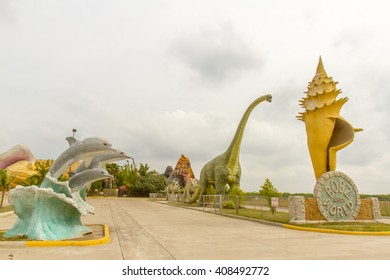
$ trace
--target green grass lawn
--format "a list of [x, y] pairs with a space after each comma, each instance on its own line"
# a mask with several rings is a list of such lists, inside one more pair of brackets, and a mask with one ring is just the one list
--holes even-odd
[[[390, 231], [390, 224], [376, 223], [358, 223], [360, 222], [353, 223], [341, 222], [339, 223], [335, 222], [333, 223], [311, 224], [300, 225], [298, 226], [310, 228], [328, 229], [350, 231], [375, 232], [379, 232]], [[222, 214], [226, 214], [245, 217], [262, 220], [270, 221], [279, 223], [288, 224], [289, 220], [289, 214], [285, 212], [277, 212], [273, 214], [268, 210], [267, 211], [263, 210], [248, 208], [240, 208], [237, 214], [235, 209], [222, 209]], [[195, 204], [190, 205], [178, 202], [169, 203], [176, 206], [196, 208], [203, 209], [200, 207]]]
[[[237, 214], [235, 209], [222, 209], [222, 214], [227, 214], [241, 216], [251, 218], [276, 222], [281, 223], [288, 223], [289, 219], [289, 214], [284, 212], [277, 212], [273, 214], [269, 211], [260, 210], [258, 209], [244, 208], [240, 208], [238, 214]], [[179, 202], [169, 202], [170, 206], [171, 205], [182, 207], [197, 208], [202, 209], [203, 207], [196, 204], [187, 204]]]
[[374, 232], [390, 231], [390, 224], [374, 223], [349, 223], [345, 222], [339, 223], [333, 222], [335, 223], [313, 224], [309, 224], [301, 225], [299, 226], [308, 228], [329, 229], [338, 230], [351, 231]]
[[27, 237], [15, 237], [5, 238], [4, 235], [6, 232], [7, 231], [0, 231], [0, 241], [26, 241], [28, 240]]
[[8, 206], [4, 206], [0, 207], [0, 213], [9, 212], [9, 211], [13, 211], [13, 207], [10, 205], [6, 205]]
[[255, 209], [246, 208], [243, 208], [239, 209], [238, 214], [237, 214], [235, 209], [224, 209], [221, 211], [225, 214], [235, 215], [245, 217], [262, 220], [270, 221], [280, 223], [288, 223], [289, 219], [289, 214], [284, 212], [276, 212], [272, 215], [271, 211], [266, 211]]

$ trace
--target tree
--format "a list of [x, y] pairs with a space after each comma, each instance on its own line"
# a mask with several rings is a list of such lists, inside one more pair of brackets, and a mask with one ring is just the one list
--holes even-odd
[[149, 196], [149, 193], [156, 193], [162, 191], [166, 188], [166, 182], [165, 177], [161, 175], [157, 172], [156, 171], [152, 171], [143, 176], [140, 176], [138, 180], [134, 184], [129, 187], [129, 192], [130, 196], [136, 196], [145, 197]]
[[[113, 176], [112, 181], [111, 180], [113, 188], [118, 188], [122, 183], [120, 180], [120, 175], [121, 168], [118, 164], [114, 163], [107, 163], [105, 166], [105, 168], [109, 174]], [[100, 182], [101, 184], [102, 186], [102, 182]], [[97, 186], [97, 184], [94, 185]]]
[[140, 163], [140, 166], [138, 172], [140, 176], [147, 176], [150, 171], [149, 172], [150, 166], [149, 168], [148, 164], [144, 164]]
[[121, 167], [119, 172], [118, 175], [118, 180], [117, 185], [118, 187], [123, 185], [126, 186], [127, 191], [129, 191], [130, 187], [135, 185], [137, 181], [138, 181], [140, 176], [139, 175], [137, 167], [134, 163], [130, 165], [130, 162], [129, 164], [128, 160], [126, 165]]
[[45, 178], [45, 177], [49, 170], [52, 163], [52, 161], [40, 161], [42, 162], [36, 161], [35, 164], [35, 174], [27, 178], [28, 184], [29, 185], [35, 185], [39, 187]]
[[[127, 191], [127, 195], [132, 196], [136, 196], [147, 197], [150, 193], [154, 193], [163, 191], [166, 187], [167, 183], [165, 177], [161, 175], [156, 171], [150, 171], [150, 167], [146, 164], [139, 163], [139, 169], [134, 162], [131, 165], [127, 160], [127, 164], [123, 166], [119, 166], [115, 164], [107, 164], [106, 168], [109, 173], [114, 176], [114, 180], [116, 187], [125, 186]], [[96, 186], [97, 189], [100, 186]]]
[[277, 197], [281, 196], [281, 194], [272, 183], [268, 178], [266, 178], [265, 183], [260, 187], [260, 191], [259, 192], [260, 196], [266, 197], [268, 201], [268, 206], [269, 204], [272, 213], [274, 213], [276, 211], [276, 207], [272, 207], [271, 204], [271, 197]]
[[6, 170], [0, 169], [0, 190], [2, 191], [0, 203], [0, 207], [2, 207], [6, 190], [8, 190], [10, 181], [9, 181]]
[[242, 199], [244, 195], [245, 194], [243, 190], [240, 189], [242, 188], [240, 188], [236, 186], [237, 187], [232, 187], [234, 188], [229, 191], [229, 196], [237, 196], [238, 198], [238, 203], [237, 207], [240, 207], [242, 203]]

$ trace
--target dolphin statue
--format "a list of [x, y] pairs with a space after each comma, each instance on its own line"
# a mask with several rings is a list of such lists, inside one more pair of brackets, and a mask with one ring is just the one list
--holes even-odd
[[85, 170], [75, 175], [69, 179], [68, 183], [71, 190], [71, 195], [77, 205], [79, 205], [79, 209], [81, 209], [80, 214], [85, 215], [89, 213], [92, 214], [95, 212], [94, 207], [85, 202], [86, 190], [90, 188], [91, 183], [99, 180], [109, 178], [113, 178], [105, 169], [99, 168], [92, 169]]
[[87, 166], [87, 162], [83, 161], [77, 168], [75, 171], [76, 174], [85, 170], [89, 169], [98, 168], [102, 168], [105, 164], [113, 161], [117, 161], [127, 159], [132, 157], [127, 156], [124, 152], [117, 149], [113, 150], [110, 150], [105, 153], [94, 155]]
[[40, 186], [40, 188], [44, 189], [48, 189], [51, 188], [55, 193], [59, 194], [63, 194], [67, 197], [71, 198], [71, 190], [69, 187], [69, 183], [65, 181], [66, 182], [61, 182], [47, 174], [44, 179]]
[[[103, 168], [105, 165], [107, 163], [120, 160], [123, 160], [131, 157], [128, 156], [123, 152], [119, 150], [115, 150], [113, 151], [107, 151], [106, 153], [100, 154], [93, 156], [89, 164], [87, 166], [87, 162], [82, 161], [78, 168], [76, 169], [74, 174], [70, 175], [73, 176], [85, 170], [86, 170], [94, 168]], [[86, 198], [86, 193], [90, 188], [90, 182], [89, 184], [84, 187], [84, 188], [80, 190], [80, 196], [84, 201]]]
[[[68, 137], [69, 146], [53, 163], [40, 186], [30, 186], [24, 187], [18, 186], [9, 192], [9, 198], [10, 204], [14, 206], [14, 211], [18, 218], [14, 226], [4, 235], [8, 237], [25, 236], [31, 239], [40, 240], [58, 240], [71, 239], [83, 236], [86, 233], [91, 232], [91, 229], [83, 224], [81, 220], [81, 215], [94, 214], [94, 208], [85, 202], [85, 194], [91, 183], [98, 180], [112, 177], [104, 168], [104, 163], [111, 161], [129, 158], [126, 154], [118, 150], [114, 149], [108, 141], [101, 138], [93, 137], [79, 141], [72, 137]], [[66, 169], [77, 161], [82, 161], [82, 166], [79, 170], [80, 172], [72, 177], [67, 182], [61, 182], [57, 179]]]
[[87, 185], [91, 183], [102, 179], [113, 178], [113, 176], [108, 173], [107, 170], [100, 168], [93, 168], [95, 169], [90, 169], [82, 171], [83, 172], [78, 173], [69, 179], [69, 186], [71, 190], [72, 193], [78, 191], [83, 188]]
[[74, 137], [68, 137], [66, 138], [70, 145], [53, 163], [48, 172], [52, 178], [57, 178], [64, 172], [74, 163], [80, 160], [83, 160], [87, 162], [91, 160], [92, 156], [109, 151], [113, 151], [116, 149], [113, 149], [111, 143], [104, 139], [96, 137], [87, 138], [81, 141], [76, 140]]

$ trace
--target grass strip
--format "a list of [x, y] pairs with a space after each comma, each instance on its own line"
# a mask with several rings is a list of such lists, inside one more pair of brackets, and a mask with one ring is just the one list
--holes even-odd
[[3, 213], [13, 211], [13, 209], [12, 205], [6, 205], [8, 206], [4, 206], [0, 207], [0, 213]]
[[376, 223], [369, 223], [351, 222], [353, 223], [347, 222], [332, 222], [332, 223], [310, 224], [298, 225], [301, 227], [309, 228], [326, 229], [338, 230], [347, 231], [351, 231], [372, 232], [380, 232], [389, 231], [390, 233], [390, 224]]

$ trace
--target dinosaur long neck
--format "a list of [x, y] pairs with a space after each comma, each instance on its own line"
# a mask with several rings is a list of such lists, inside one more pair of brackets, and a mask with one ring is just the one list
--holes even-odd
[[228, 148], [225, 153], [226, 154], [228, 158], [227, 162], [227, 166], [233, 167], [237, 165], [239, 160], [240, 148], [245, 128], [247, 122], [251, 113], [256, 106], [263, 101], [266, 100], [266, 96], [263, 96], [256, 99], [256, 100], [251, 103], [243, 115], [238, 126], [234, 136], [229, 147]]

